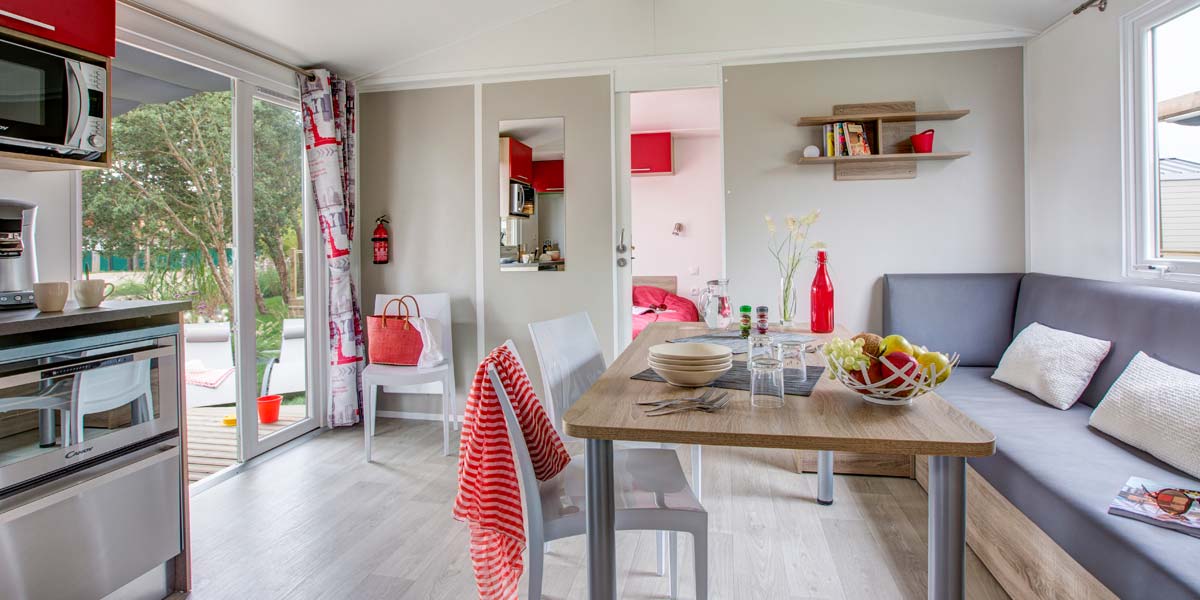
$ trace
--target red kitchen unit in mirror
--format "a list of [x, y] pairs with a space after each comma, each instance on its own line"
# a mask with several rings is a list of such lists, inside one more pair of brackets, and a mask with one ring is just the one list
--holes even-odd
[[0, 4], [0, 27], [4, 27], [64, 45], [107, 57], [115, 57], [115, 0], [6, 0]]
[[631, 135], [631, 174], [636, 175], [668, 175], [673, 174], [672, 136], [670, 132], [657, 132], [655, 133], [636, 133]]
[[509, 179], [518, 181], [528, 184], [532, 184], [533, 178], [533, 170], [532, 149], [514, 138], [508, 137], [501, 137], [500, 160], [509, 166]]
[[544, 161], [533, 161], [532, 168], [533, 188], [538, 192], [548, 192], [552, 193], [564, 191], [564, 160], [546, 160]]

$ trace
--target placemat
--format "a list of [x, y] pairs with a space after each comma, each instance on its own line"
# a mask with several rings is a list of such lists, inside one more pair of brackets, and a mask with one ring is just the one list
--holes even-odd
[[[825, 370], [823, 366], [807, 366], [807, 380], [802, 382], [799, 378], [799, 369], [784, 369], [785, 394], [799, 396], [809, 396]], [[750, 386], [750, 372], [745, 361], [734, 361], [731, 369], [707, 387], [748, 391]], [[631, 379], [648, 381], [665, 382], [665, 380], [651, 369], [647, 369], [632, 376]]]

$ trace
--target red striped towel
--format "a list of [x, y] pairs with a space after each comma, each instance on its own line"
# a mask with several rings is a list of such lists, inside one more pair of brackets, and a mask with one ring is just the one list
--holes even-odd
[[540, 481], [548, 480], [563, 470], [570, 461], [570, 457], [532, 388], [527, 374], [509, 348], [502, 346], [493, 351], [478, 367], [466, 404], [459, 451], [459, 487], [453, 512], [455, 519], [469, 523], [471, 537], [470, 548], [480, 599], [517, 599], [517, 585], [524, 568], [521, 555], [526, 543], [520, 490], [515, 463], [502, 410], [487, 371], [488, 366], [494, 366], [514, 408], [530, 453], [536, 478]]

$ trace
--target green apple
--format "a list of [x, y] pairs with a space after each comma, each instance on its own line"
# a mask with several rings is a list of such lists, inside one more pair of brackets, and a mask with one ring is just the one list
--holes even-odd
[[916, 357], [922, 372], [928, 371], [932, 375], [937, 374], [936, 383], [942, 383], [950, 374], [949, 363], [949, 357], [943, 353], [926, 351], [920, 354]]
[[914, 354], [914, 348], [912, 344], [902, 336], [894, 334], [884, 337], [880, 343], [880, 356], [885, 356], [890, 353], [898, 351], [911, 356]]

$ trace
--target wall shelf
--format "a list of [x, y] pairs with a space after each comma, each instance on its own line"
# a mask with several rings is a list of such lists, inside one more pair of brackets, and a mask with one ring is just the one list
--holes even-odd
[[960, 119], [969, 114], [969, 110], [918, 111], [914, 100], [885, 102], [833, 105], [832, 115], [801, 117], [797, 123], [798, 127], [820, 127], [840, 122], [860, 122], [872, 154], [856, 156], [825, 156], [800, 158], [796, 164], [803, 165], [832, 164], [834, 179], [838, 181], [861, 180], [910, 179], [917, 176], [917, 162], [932, 160], [953, 160], [969, 156], [967, 151], [949, 152], [913, 153], [910, 138], [917, 130], [915, 123], [923, 121], [950, 121]]
[[799, 159], [799, 164], [831, 164], [843, 162], [864, 163], [878, 162], [901, 161], [948, 160], [952, 160], [968, 156], [970, 152], [962, 151], [957, 152], [910, 153], [906, 154], [885, 154], [856, 156], [804, 157]]
[[944, 111], [912, 112], [885, 112], [854, 114], [852, 118], [848, 115], [836, 115], [803, 117], [797, 122], [797, 126], [820, 126], [849, 120], [862, 121], [880, 121], [885, 123], [900, 122], [910, 122], [944, 120], [957, 120], [969, 114], [970, 110], [946, 110]]

